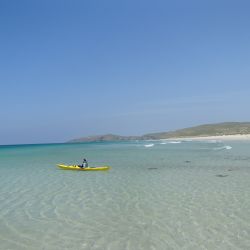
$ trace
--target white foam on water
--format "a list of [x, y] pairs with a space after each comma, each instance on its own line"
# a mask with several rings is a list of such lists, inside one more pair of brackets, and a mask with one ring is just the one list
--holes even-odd
[[178, 144], [183, 142], [180, 141], [171, 141], [168, 143], [173, 144]]
[[214, 140], [210, 140], [206, 142], [209, 143], [217, 143], [221, 141]]
[[145, 147], [152, 147], [156, 144], [147, 144], [145, 145], [143, 146]]
[[232, 149], [232, 147], [228, 145], [225, 146], [214, 148], [214, 150], [228, 150]]

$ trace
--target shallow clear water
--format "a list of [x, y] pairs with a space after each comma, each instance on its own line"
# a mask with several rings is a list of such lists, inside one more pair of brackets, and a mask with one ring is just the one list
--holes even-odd
[[[190, 141], [173, 143], [158, 141], [138, 142], [65, 144], [13, 146], [0, 146], [0, 249], [22, 250], [37, 249], [53, 250], [58, 249], [115, 250], [214, 249], [250, 249], [250, 142], [194, 142]], [[56, 167], [56, 163], [80, 163], [85, 156], [91, 166], [110, 165], [113, 169], [103, 172], [85, 172], [61, 170]]]

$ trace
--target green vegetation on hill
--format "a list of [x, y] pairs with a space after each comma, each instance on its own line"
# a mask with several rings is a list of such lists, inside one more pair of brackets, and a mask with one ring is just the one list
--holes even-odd
[[97, 136], [92, 136], [75, 139], [68, 142], [77, 142], [81, 142], [104, 141], [113, 141], [136, 140], [157, 139], [180, 138], [190, 137], [211, 136], [229, 135], [242, 134], [250, 134], [250, 122], [224, 122], [226, 123], [212, 124], [207, 124], [194, 127], [186, 128], [174, 131], [167, 132], [157, 133], [146, 134], [142, 136], [122, 136], [110, 134]]
[[144, 137], [152, 139], [172, 138], [177, 137], [175, 138], [182, 137], [188, 137], [209, 136], [229, 135], [242, 134], [250, 134], [250, 122], [242, 122], [244, 123], [236, 122], [224, 122], [226, 123], [212, 124], [207, 124], [189, 128], [182, 129], [170, 132], [156, 133], [144, 135]]
[[102, 135], [92, 136], [84, 137], [76, 139], [71, 140], [69, 141], [70, 143], [81, 142], [87, 142], [104, 141], [120, 141], [135, 140], [139, 140], [142, 138], [139, 136], [122, 136], [110, 134], [106, 134], [108, 135]]

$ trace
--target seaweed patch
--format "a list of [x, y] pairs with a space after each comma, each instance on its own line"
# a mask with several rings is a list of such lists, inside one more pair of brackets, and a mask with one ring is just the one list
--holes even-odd
[[227, 177], [228, 175], [219, 174], [217, 175], [215, 176], [217, 177]]

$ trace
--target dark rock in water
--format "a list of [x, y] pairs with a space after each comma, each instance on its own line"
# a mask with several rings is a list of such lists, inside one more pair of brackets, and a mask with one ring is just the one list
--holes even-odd
[[216, 175], [216, 177], [227, 177], [229, 175], [225, 175], [220, 174]]
[[150, 170], [159, 169], [155, 167], [150, 167], [148, 169]]
[[187, 161], [189, 160], [185, 161], [185, 163], [190, 163], [192, 161]]

